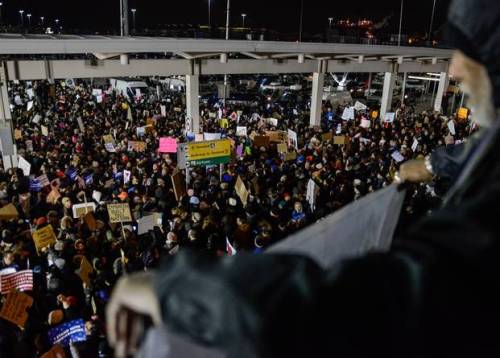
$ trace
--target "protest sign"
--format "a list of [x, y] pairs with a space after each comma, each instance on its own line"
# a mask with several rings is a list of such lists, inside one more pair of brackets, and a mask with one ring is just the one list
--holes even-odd
[[84, 217], [85, 222], [90, 230], [93, 231], [97, 229], [97, 222], [92, 212], [88, 212]]
[[109, 217], [111, 223], [116, 223], [129, 222], [133, 221], [128, 203], [123, 203], [121, 204], [107, 204], [107, 209]]
[[33, 146], [33, 142], [32, 140], [28, 140], [24, 143], [26, 143], [26, 150], [29, 152], [33, 152], [34, 150]]
[[43, 187], [50, 186], [50, 182], [46, 174], [42, 174], [42, 175], [36, 178], [36, 179], [42, 186]]
[[358, 101], [357, 101], [354, 106], [354, 109], [357, 111], [363, 111], [367, 110], [368, 107], [360, 102]]
[[238, 136], [242, 136], [246, 137], [247, 135], [247, 127], [245, 126], [237, 126], [236, 131], [236, 135]]
[[157, 213], [153, 213], [153, 214], [145, 216], [137, 220], [138, 227], [137, 228], [137, 234], [140, 235], [148, 233], [149, 231], [154, 229], [155, 226], [159, 226], [159, 219], [161, 222], [161, 214]]
[[347, 141], [347, 138], [344, 136], [335, 136], [334, 139], [334, 144], [337, 145], [345, 145]]
[[13, 290], [24, 291], [29, 291], [33, 290], [33, 270], [24, 270], [13, 273], [7, 274], [2, 274], [0, 277], [0, 290], [1, 294], [6, 294]]
[[136, 133], [138, 137], [141, 137], [145, 135], [146, 133], [146, 127], [144, 126], [140, 127], [137, 127], [136, 129]]
[[451, 135], [456, 135], [455, 125], [453, 120], [450, 120], [447, 124], [449, 130]]
[[0, 209], [0, 220], [10, 220], [18, 218], [19, 214], [15, 206], [11, 203], [9, 203]]
[[42, 135], [47, 137], [49, 135], [48, 128], [46, 126], [42, 125], [41, 128]]
[[30, 174], [31, 168], [31, 164], [27, 161], [21, 156], [19, 156], [18, 159], [18, 168], [22, 169], [23, 173], [25, 176], [29, 176]]
[[267, 121], [267, 123], [271, 125], [272, 126], [277, 127], [278, 125], [278, 119], [274, 118], [268, 118]]
[[270, 143], [270, 138], [267, 136], [255, 136], [253, 142], [254, 147], [260, 148], [261, 147], [268, 147]]
[[386, 113], [384, 118], [384, 122], [386, 123], [390, 123], [394, 122], [394, 121], [396, 117], [396, 113]]
[[113, 135], [104, 135], [103, 138], [105, 145], [106, 150], [111, 153], [115, 153], [116, 151], [115, 146], [115, 142], [113, 137], [111, 136]]
[[239, 158], [243, 156], [244, 146], [243, 144], [239, 144], [236, 148], [236, 157]]
[[355, 116], [354, 107], [349, 107], [345, 108], [342, 115], [342, 119], [345, 120], [354, 120]]
[[315, 206], [315, 202], [317, 194], [319, 190], [319, 188], [315, 182], [311, 179], [309, 179], [307, 187], [306, 197], [306, 201], [308, 201], [311, 210], [314, 212], [316, 207]]
[[247, 189], [246, 189], [245, 185], [240, 176], [238, 176], [235, 186], [235, 190], [243, 205], [243, 207], [246, 207], [248, 202], [248, 198], [249, 194]]
[[176, 171], [171, 175], [171, 179], [172, 185], [174, 189], [174, 193], [177, 201], [180, 201], [181, 197], [185, 195], [186, 191], [186, 189], [184, 183], [184, 179], [180, 171]]
[[78, 125], [81, 132], [84, 132], [85, 131], [85, 127], [83, 123], [83, 121], [81, 117], [78, 117], [77, 120]]
[[102, 195], [102, 193], [98, 191], [96, 191], [94, 190], [92, 194], [92, 198], [97, 202], [99, 203], [101, 199]]
[[86, 341], [85, 323], [83, 319], [78, 319], [76, 320], [70, 321], [59, 325], [53, 328], [48, 331], [48, 337], [51, 345], [60, 344], [65, 347], [67, 347], [72, 343], [81, 342]]
[[94, 270], [93, 268], [85, 256], [81, 255], [82, 258], [80, 262], [80, 266], [78, 270], [77, 269], [77, 273], [81, 279], [86, 285], [90, 285], [90, 280], [89, 276]]
[[124, 170], [123, 172], [124, 184], [126, 184], [130, 181], [131, 175], [131, 171], [127, 170]]
[[405, 159], [401, 154], [399, 151], [394, 151], [396, 152], [393, 152], [391, 156], [395, 161], [399, 163], [400, 162], [404, 161]]
[[18, 129], [15, 129], [14, 134], [14, 136], [15, 140], [19, 140], [22, 139], [22, 131]]
[[379, 115], [379, 112], [377, 111], [372, 111], [371, 114], [371, 118], [373, 119], [377, 119]]
[[292, 161], [296, 160], [297, 156], [297, 153], [294, 151], [290, 152], [287, 152], [285, 155], [285, 161]]
[[286, 153], [288, 152], [288, 148], [286, 143], [278, 143], [277, 148], [277, 152], [280, 153]]
[[128, 151], [144, 152], [146, 149], [146, 143], [141, 141], [128, 141]]
[[33, 302], [33, 298], [24, 293], [13, 290], [7, 295], [6, 301], [3, 304], [0, 313], [0, 317], [22, 328], [23, 328], [28, 318], [28, 314], [27, 310], [32, 306]]
[[55, 234], [51, 225], [48, 225], [44, 227], [33, 232], [32, 236], [38, 253], [40, 253], [40, 252], [43, 248], [48, 247], [56, 242], [56, 238]]
[[411, 148], [413, 152], [415, 152], [417, 148], [419, 143], [417, 139], [415, 138]]
[[222, 136], [221, 133], [203, 133], [204, 139], [206, 141], [220, 140]]
[[166, 107], [165, 105], [161, 105], [160, 108], [161, 112], [161, 116], [164, 117], [166, 117]]
[[288, 142], [287, 141], [287, 132], [283, 131], [267, 131], [266, 130], [265, 135], [269, 137], [271, 142], [276, 143]]
[[177, 151], [177, 142], [175, 138], [169, 137], [162, 137], [161, 139], [160, 137], [159, 148], [159, 152], [162, 153], [176, 153]]
[[321, 137], [323, 142], [329, 142], [333, 140], [333, 133], [331, 132], [327, 132], [329, 133], [323, 133]]
[[371, 126], [371, 121], [366, 119], [362, 119], [361, 121], [361, 125], [360, 126], [364, 128], [370, 128]]
[[88, 212], [95, 212], [96, 207], [96, 203], [90, 202], [88, 203], [76, 204], [72, 206], [72, 210], [73, 216], [74, 219], [78, 219], [85, 216]]
[[297, 134], [295, 131], [288, 129], [287, 136], [288, 134], [288, 140], [287, 140], [289, 148], [290, 147], [294, 147], [297, 151], [298, 149], [298, 139]]

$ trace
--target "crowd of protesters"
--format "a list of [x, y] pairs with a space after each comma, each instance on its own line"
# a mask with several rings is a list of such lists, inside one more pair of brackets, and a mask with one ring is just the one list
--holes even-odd
[[[77, 319], [85, 320], [86, 341], [65, 347], [75, 356], [109, 356], [103, 322], [105, 306], [115, 282], [122, 274], [157, 267], [160, 259], [186, 249], [202, 250], [212, 255], [225, 255], [240, 251], [260, 253], [274, 243], [363, 196], [390, 184], [402, 161], [425, 156], [437, 147], [462, 142], [474, 131], [470, 122], [428, 113], [415, 113], [404, 107], [398, 109], [395, 121], [391, 123], [373, 119], [371, 110], [356, 111], [354, 120], [342, 120], [344, 105], [334, 109], [330, 103], [324, 103], [321, 125], [313, 128], [309, 126], [307, 102], [286, 107], [264, 100], [256, 106], [216, 105], [201, 104], [201, 132], [218, 133], [232, 141], [232, 163], [220, 166], [194, 167], [189, 171], [190, 179], [184, 195], [178, 198], [171, 177], [177, 170], [177, 155], [158, 153], [160, 137], [174, 137], [181, 143], [197, 139], [195, 134], [186, 132], [183, 96], [171, 94], [167, 98], [148, 93], [134, 98], [128, 98], [103, 86], [96, 92], [90, 82], [77, 82], [76, 86], [57, 82], [11, 83], [10, 95], [17, 154], [31, 164], [29, 177], [19, 168], [0, 168], [0, 206], [15, 205], [18, 217], [0, 221], [0, 270], [33, 270], [33, 290], [28, 293], [35, 299], [23, 330], [0, 318], [0, 356], [36, 357], [52, 348], [47, 332], [58, 325]], [[439, 203], [439, 184], [416, 185], [406, 199], [402, 220], [410, 220], [422, 215]], [[256, 147], [253, 138], [268, 135], [268, 131], [297, 132], [298, 145], [285, 141], [288, 153], [278, 153], [276, 141]], [[106, 206], [110, 203], [128, 203], [134, 220], [123, 225], [110, 223]], [[51, 224], [57, 238], [56, 243], [37, 252], [31, 233]], [[138, 236], [136, 220], [156, 212], [161, 220], [154, 230]], [[72, 205], [92, 202], [96, 205], [93, 224], [84, 218], [73, 218]], [[245, 206], [234, 189], [239, 176], [250, 194]], [[87, 282], [78, 275], [83, 256], [93, 267]], [[313, 206], [306, 197], [308, 184], [312, 178], [317, 188]], [[113, 137], [115, 149], [110, 152], [103, 139], [106, 134]], [[45, 173], [50, 184], [44, 185], [34, 180]], [[139, 150], [128, 144], [143, 141], [147, 147]], [[236, 126], [246, 127], [247, 136], [236, 134]], [[132, 172], [129, 180], [125, 183], [124, 170]], [[454, 134], [450, 132], [449, 120], [453, 122]], [[136, 129], [147, 127], [144, 133]], [[337, 136], [344, 142], [335, 142]]]

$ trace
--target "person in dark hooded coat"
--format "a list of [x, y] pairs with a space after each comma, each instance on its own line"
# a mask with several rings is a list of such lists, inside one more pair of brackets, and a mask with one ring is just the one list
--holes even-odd
[[[373, 254], [343, 262], [330, 272], [320, 270], [311, 262], [302, 257], [269, 255], [243, 256], [239, 259], [207, 260], [196, 256], [182, 255], [169, 262], [158, 274], [148, 273], [148, 277], [129, 275], [119, 283], [107, 311], [110, 344], [129, 347], [130, 337], [116, 331], [117, 317], [124, 308], [152, 317], [154, 323], [165, 322], [175, 333], [188, 337], [196, 343], [216, 348], [226, 353], [228, 357], [441, 357], [500, 357], [500, 341], [497, 336], [500, 323], [500, 228], [498, 221], [500, 201], [500, 122], [496, 117], [500, 104], [500, 2], [496, 0], [455, 0], [451, 3], [447, 37], [456, 49], [450, 70], [454, 77], [461, 79], [474, 105], [483, 131], [453, 172], [453, 185], [446, 195], [442, 208], [411, 227], [402, 241], [398, 241], [388, 254]], [[207, 305], [185, 304], [200, 295]], [[190, 272], [189, 282], [181, 282], [182, 273]], [[131, 294], [140, 289], [143, 295], [135, 294]]]

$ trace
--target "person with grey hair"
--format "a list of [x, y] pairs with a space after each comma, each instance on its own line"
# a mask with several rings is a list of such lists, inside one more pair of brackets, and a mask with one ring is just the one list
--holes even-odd
[[[118, 283], [107, 309], [107, 323], [110, 342], [123, 357], [136, 348], [138, 330], [128, 329], [136, 314], [148, 316], [157, 325], [163, 322], [176, 333], [188, 338], [193, 342], [221, 350], [229, 357], [469, 357], [499, 357], [500, 344], [497, 335], [500, 318], [500, 254], [498, 214], [500, 199], [500, 163], [497, 156], [500, 151], [500, 121], [495, 119], [500, 104], [500, 2], [496, 0], [454, 0], [450, 7], [448, 37], [457, 49], [452, 59], [451, 74], [463, 80], [484, 131], [475, 144], [467, 148], [464, 157], [453, 170], [454, 184], [445, 199], [443, 207], [411, 227], [404, 240], [400, 242], [387, 254], [373, 254], [344, 262], [330, 272], [321, 270], [305, 258], [295, 256], [265, 255], [210, 260], [194, 255], [180, 255], [170, 261], [159, 271], [127, 276]], [[423, 162], [409, 164], [400, 171], [400, 178], [405, 181], [419, 181], [433, 175], [432, 168]]]

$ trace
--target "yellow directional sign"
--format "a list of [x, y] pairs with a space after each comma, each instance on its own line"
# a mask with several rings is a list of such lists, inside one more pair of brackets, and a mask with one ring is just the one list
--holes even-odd
[[227, 139], [220, 140], [186, 143], [186, 161], [191, 165], [210, 165], [223, 163], [227, 163], [230, 161], [231, 151], [231, 141]]

